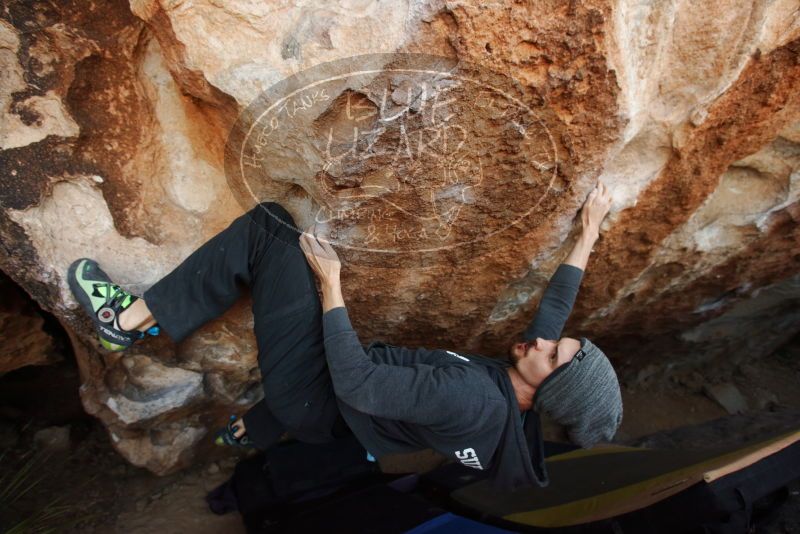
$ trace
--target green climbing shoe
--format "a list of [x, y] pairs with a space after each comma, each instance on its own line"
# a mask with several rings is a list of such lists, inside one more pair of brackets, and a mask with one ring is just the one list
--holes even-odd
[[118, 321], [119, 314], [140, 298], [131, 294], [112, 282], [108, 276], [93, 259], [82, 258], [72, 263], [68, 272], [68, 281], [70, 289], [77, 300], [94, 321], [101, 344], [107, 349], [113, 351], [119, 351], [128, 348], [137, 340], [143, 337], [143, 333], [139, 331], [127, 331], [120, 328]]

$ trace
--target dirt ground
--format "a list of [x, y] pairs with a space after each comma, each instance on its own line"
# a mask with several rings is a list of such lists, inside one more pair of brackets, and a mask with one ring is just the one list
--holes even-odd
[[[244, 532], [238, 513], [217, 516], [210, 512], [204, 500], [205, 494], [229, 477], [237, 460], [233, 455], [220, 461], [198, 464], [186, 471], [165, 477], [157, 477], [145, 470], [127, 464], [112, 448], [105, 428], [82, 411], [77, 395], [78, 380], [76, 370], [67, 361], [53, 366], [23, 369], [0, 378], [0, 477], [12, 475], [30, 458], [34, 458], [27, 480], [37, 483], [11, 506], [0, 511], [0, 525], [7, 525], [42, 510], [61, 511], [49, 523], [57, 525], [56, 532], [133, 533], [231, 533]], [[686, 375], [650, 370], [622, 382], [625, 414], [617, 439], [621, 443], [635, 443], [645, 436], [728, 416], [729, 412], [709, 396], [707, 385], [720, 377], [708, 380], [693, 373]], [[722, 375], [725, 382], [734, 386], [752, 409], [748, 413], [758, 421], [760, 414], [775, 414], [787, 418], [800, 411], [800, 343], [795, 342], [767, 358], [742, 366]], [[800, 532], [800, 487], [795, 486], [789, 502], [765, 532]], [[68, 427], [69, 439], [62, 451], [44, 445], [38, 431], [54, 425]], [[724, 432], [708, 437], [692, 438], [701, 443], [725, 439]], [[557, 436], [557, 429], [546, 429], [549, 437]]]
[[[205, 494], [226, 479], [233, 468], [235, 460], [196, 466], [189, 470], [172, 476], [157, 477], [145, 470], [129, 465], [111, 447], [102, 425], [81, 423], [73, 426], [72, 431], [87, 432], [74, 441], [69, 451], [55, 451], [44, 457], [37, 456], [30, 475], [31, 482], [39, 482], [34, 488], [13, 505], [17, 518], [30, 517], [38, 511], [63, 506], [65, 510], [51, 521], [42, 521], [43, 526], [58, 525], [56, 532], [192, 533], [244, 532], [237, 514], [217, 516], [209, 512], [203, 498]], [[14, 457], [3, 461], [10, 467], [24, 463], [19, 454], [27, 450], [30, 428], [22, 434], [22, 446], [15, 450]]]

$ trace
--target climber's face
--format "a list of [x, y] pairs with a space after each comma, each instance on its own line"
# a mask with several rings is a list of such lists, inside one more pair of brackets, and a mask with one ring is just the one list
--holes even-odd
[[538, 387], [547, 376], [560, 366], [570, 361], [581, 347], [580, 340], [565, 337], [557, 341], [538, 338], [525, 342], [519, 342], [512, 345], [509, 351], [510, 358], [515, 367], [525, 381], [534, 387]]

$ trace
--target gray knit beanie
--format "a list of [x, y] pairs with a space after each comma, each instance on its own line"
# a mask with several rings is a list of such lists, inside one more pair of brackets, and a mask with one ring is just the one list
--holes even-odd
[[537, 390], [533, 400], [533, 407], [537, 412], [546, 414], [558, 423], [566, 428], [570, 440], [575, 444], [585, 448], [591, 446], [600, 441], [611, 441], [622, 421], [623, 410], [621, 392], [616, 374], [610, 362], [604, 353], [587, 339], [582, 338], [580, 350], [570, 362], [559, 367], [545, 379]]

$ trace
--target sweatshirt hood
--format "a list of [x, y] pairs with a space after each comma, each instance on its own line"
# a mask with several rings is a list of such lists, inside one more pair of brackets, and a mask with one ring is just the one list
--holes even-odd
[[533, 409], [524, 413], [524, 423], [507, 369], [511, 364], [507, 361], [491, 359], [481, 356], [469, 355], [474, 361], [483, 365], [492, 379], [509, 403], [505, 425], [488, 472], [494, 483], [504, 489], [515, 490], [522, 487], [535, 486], [545, 487], [550, 483], [544, 461], [544, 447], [539, 416]]

